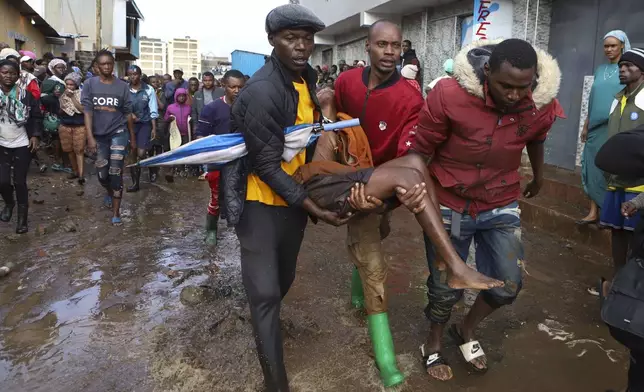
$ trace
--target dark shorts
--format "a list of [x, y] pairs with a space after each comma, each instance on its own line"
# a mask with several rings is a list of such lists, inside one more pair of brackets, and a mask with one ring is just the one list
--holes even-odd
[[134, 126], [136, 138], [137, 148], [146, 150], [150, 148], [151, 144], [151, 136], [152, 128], [150, 122], [144, 122], [142, 123], [135, 123]]
[[317, 174], [309, 179], [303, 184], [310, 198], [320, 207], [343, 215], [353, 210], [347, 200], [350, 195], [351, 188], [357, 183], [361, 183], [366, 184], [369, 180], [375, 169], [373, 168], [367, 168], [351, 172], [336, 174]]
[[166, 150], [164, 151], [169, 151], [169, 136], [167, 124], [161, 117], [157, 118], [157, 122], [156, 137], [151, 143], [152, 146], [161, 146]]

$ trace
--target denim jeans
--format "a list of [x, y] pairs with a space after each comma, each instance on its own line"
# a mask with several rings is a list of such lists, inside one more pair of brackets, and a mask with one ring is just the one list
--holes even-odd
[[122, 194], [123, 182], [123, 171], [125, 160], [128, 152], [130, 133], [126, 130], [122, 130], [111, 136], [105, 137], [97, 137], [97, 158], [95, 163], [100, 184], [109, 191], [113, 191], [113, 197], [120, 198]]
[[[467, 214], [460, 215], [460, 230], [452, 226], [453, 211], [441, 205], [441, 212], [445, 228], [451, 236], [451, 241], [456, 251], [463, 260], [467, 260], [469, 248], [473, 239], [476, 247], [476, 265], [479, 272], [488, 276], [505, 282], [505, 287], [482, 291], [483, 299], [494, 308], [513, 303], [522, 287], [521, 264], [523, 256], [523, 248], [521, 240], [520, 213], [517, 201], [504, 207], [482, 212], [474, 218]], [[450, 288], [447, 283], [446, 271], [441, 271], [437, 267], [435, 250], [430, 240], [425, 236], [426, 252], [430, 275], [427, 281], [429, 303], [425, 310], [426, 316], [434, 323], [444, 324], [449, 320], [452, 308], [462, 297], [464, 291]], [[452, 233], [461, 231], [456, 238]]]

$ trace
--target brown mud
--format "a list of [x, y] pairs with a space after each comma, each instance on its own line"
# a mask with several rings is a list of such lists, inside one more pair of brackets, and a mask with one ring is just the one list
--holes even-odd
[[[239, 251], [234, 232], [221, 223], [219, 249], [209, 250], [202, 241], [208, 195], [207, 183], [181, 178], [175, 184], [143, 182], [140, 193], [124, 195], [122, 228], [109, 225], [110, 212], [102, 207], [103, 192], [93, 177], [83, 189], [60, 173], [36, 174], [34, 170], [29, 180], [32, 200], [29, 235], [14, 235], [15, 221], [0, 225], [0, 252], [3, 261], [16, 263], [10, 275], [0, 278], [0, 388], [3, 392], [78, 391], [260, 391], [262, 385], [244, 293], [240, 282]], [[599, 276], [611, 274], [605, 257], [532, 228], [523, 228], [526, 247], [525, 284], [519, 299], [484, 322], [478, 334], [490, 361], [490, 371], [483, 376], [469, 374], [453, 343], [446, 335], [444, 353], [454, 368], [455, 380], [444, 383], [429, 380], [421, 366], [418, 347], [424, 341], [428, 323], [424, 318], [426, 265], [421, 234], [413, 218], [403, 210], [393, 214], [392, 231], [384, 246], [389, 263], [390, 317], [399, 363], [408, 380], [396, 391], [600, 391], [624, 388], [628, 355], [610, 336], [599, 318], [598, 300], [585, 291]], [[351, 270], [344, 246], [345, 229], [310, 223], [300, 256], [296, 281], [281, 311], [287, 366], [294, 391], [383, 391], [373, 360], [363, 312], [350, 308], [348, 287]], [[180, 294], [185, 287], [205, 285], [205, 292], [220, 294], [183, 305]], [[453, 315], [458, 322], [472, 297], [471, 292]]]

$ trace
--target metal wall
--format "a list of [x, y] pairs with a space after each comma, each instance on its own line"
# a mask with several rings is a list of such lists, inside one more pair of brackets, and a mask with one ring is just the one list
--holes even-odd
[[244, 74], [251, 76], [265, 64], [264, 55], [262, 54], [255, 53], [237, 50], [231, 52], [232, 68], [238, 70]]
[[582, 98], [584, 78], [594, 73], [594, 69], [605, 61], [602, 44], [604, 34], [611, 30], [621, 29], [627, 32], [634, 46], [644, 46], [644, 0], [555, 0], [553, 4], [550, 33], [549, 51], [558, 59], [562, 72], [562, 81], [559, 99], [566, 113], [567, 119], [557, 121], [552, 130], [546, 143], [546, 162], [567, 169], [574, 169], [578, 146], [580, 118], [583, 103]]

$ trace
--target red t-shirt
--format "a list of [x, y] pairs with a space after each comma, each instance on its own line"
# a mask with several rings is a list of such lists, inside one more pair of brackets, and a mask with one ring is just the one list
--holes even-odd
[[376, 166], [391, 160], [406, 153], [411, 145], [409, 138], [413, 136], [419, 113], [423, 106], [423, 96], [397, 72], [388, 80], [372, 90], [367, 89], [370, 67], [358, 68], [341, 73], [335, 84], [336, 107], [339, 112], [343, 112], [354, 118], [360, 118], [362, 127], [368, 138], [374, 161]]

